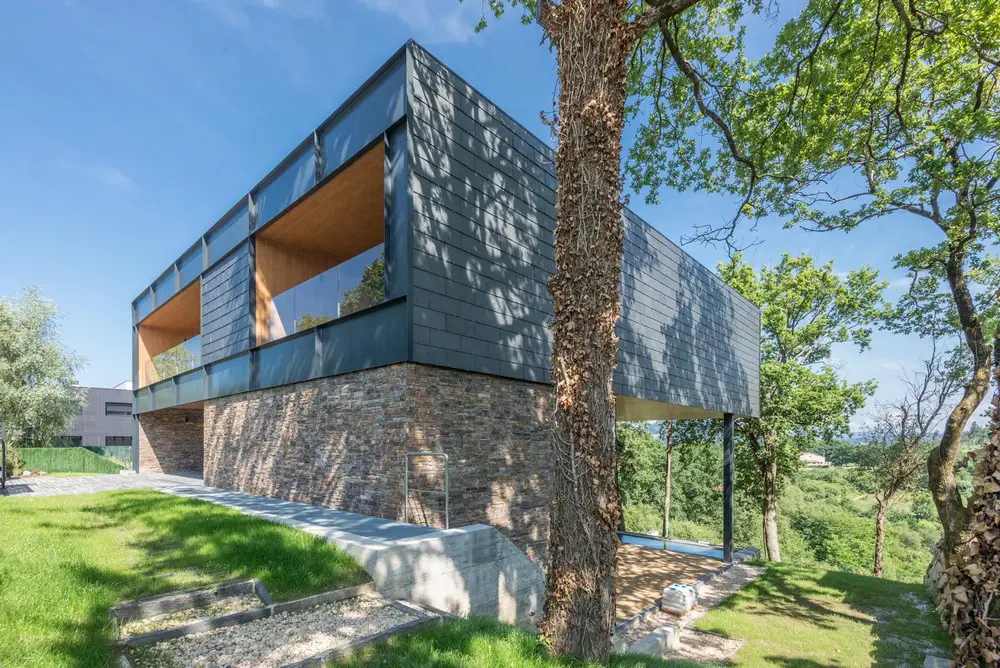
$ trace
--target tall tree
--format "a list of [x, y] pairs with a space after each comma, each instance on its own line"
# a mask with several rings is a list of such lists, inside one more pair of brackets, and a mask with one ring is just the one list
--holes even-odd
[[65, 430], [72, 418], [82, 410], [85, 400], [82, 389], [76, 386], [75, 374], [82, 362], [81, 358], [66, 350], [59, 335], [58, 312], [53, 303], [41, 297], [37, 288], [30, 287], [18, 298], [0, 298], [0, 421], [6, 425], [8, 437], [16, 447], [48, 447]]
[[[556, 270], [548, 285], [553, 301], [551, 374], [555, 390], [553, 481], [545, 618], [540, 626], [556, 652], [589, 659], [605, 659], [615, 615], [614, 572], [622, 511], [613, 474], [615, 470], [613, 372], [617, 358], [616, 324], [620, 313], [619, 279], [623, 248], [621, 146], [625, 118], [627, 61], [642, 38], [694, 4], [699, 0], [564, 0], [557, 5], [549, 0], [510, 0], [510, 5], [520, 5], [541, 24], [557, 58], [558, 100], [551, 124], [556, 138], [557, 216], [554, 251]], [[506, 0], [490, 0], [489, 7], [500, 16]]]
[[832, 362], [832, 345], [848, 343], [863, 351], [869, 347], [872, 328], [889, 314], [882, 295], [886, 283], [877, 281], [877, 272], [868, 267], [849, 272], [844, 279], [835, 272], [831, 262], [817, 267], [811, 257], [784, 255], [777, 265], [756, 270], [737, 253], [729, 263], [719, 267], [722, 278], [761, 309], [761, 419], [738, 422], [737, 472], [742, 486], [760, 503], [766, 557], [780, 562], [778, 527], [778, 502], [784, 482], [797, 467], [802, 443], [820, 439], [829, 439], [848, 432], [850, 418], [862, 407], [875, 388], [874, 382], [849, 383], [840, 378]]
[[955, 357], [943, 358], [935, 344], [930, 358], [924, 361], [922, 371], [906, 379], [906, 390], [902, 397], [893, 402], [880, 406], [866, 442], [858, 448], [859, 457], [857, 470], [862, 487], [872, 492], [876, 501], [876, 526], [873, 565], [873, 575], [881, 578], [883, 574], [885, 531], [888, 512], [899, 498], [926, 483], [920, 474], [924, 467], [928, 449], [928, 437], [947, 411], [948, 403], [960, 387], [963, 369], [955, 364]]
[[[887, 251], [915, 280], [908, 296], [919, 314], [946, 308], [951, 328], [962, 336], [970, 359], [963, 392], [946, 419], [939, 444], [927, 457], [930, 486], [942, 524], [946, 551], [951, 554], [968, 515], [954, 478], [961, 435], [969, 419], [988, 393], [992, 330], [996, 327], [1000, 273], [993, 248], [1000, 239], [1000, 17], [994, 0], [859, 0], [812, 0], [782, 28], [770, 52], [756, 61], [747, 57], [739, 2], [704, 3], [667, 35], [662, 44], [650, 37], [630, 85], [648, 101], [636, 110], [644, 119], [626, 165], [634, 186], [655, 196], [661, 186], [691, 187], [738, 196], [743, 215], [754, 218], [775, 212], [792, 224], [820, 231], [847, 231], [888, 216], [900, 225], [922, 225], [937, 233], [938, 242], [913, 250], [910, 235], [885, 236], [901, 240]], [[735, 217], [698, 230], [701, 238], [740, 243]], [[676, 62], [674, 74], [657, 81], [648, 76], [660, 58]], [[901, 330], [929, 335], [918, 316]]]

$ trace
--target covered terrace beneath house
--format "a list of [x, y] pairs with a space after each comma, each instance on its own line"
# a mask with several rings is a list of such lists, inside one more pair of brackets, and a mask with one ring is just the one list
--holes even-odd
[[736, 549], [734, 543], [734, 414], [690, 406], [686, 406], [619, 395], [616, 399], [616, 421], [641, 422], [675, 420], [720, 420], [722, 424], [723, 464], [720, 474], [723, 504], [722, 545], [675, 540], [665, 536], [630, 533], [622, 529], [619, 533], [622, 543], [619, 550], [615, 579], [617, 605], [616, 616], [618, 620], [628, 619], [657, 603], [665, 588], [675, 583], [692, 584], [712, 576], [734, 562], [751, 556], [750, 551]]

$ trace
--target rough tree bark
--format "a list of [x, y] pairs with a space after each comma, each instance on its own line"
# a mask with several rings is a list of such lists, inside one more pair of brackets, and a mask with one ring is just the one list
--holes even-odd
[[633, 30], [626, 20], [627, 0], [566, 0], [559, 5], [543, 4], [540, 19], [556, 46], [559, 77], [556, 174], [558, 183], [555, 246], [556, 272], [548, 283], [554, 306], [552, 372], [556, 395], [553, 494], [545, 619], [541, 626], [555, 653], [600, 660], [608, 657], [610, 633], [615, 617], [615, 598], [612, 584], [622, 509], [612, 473], [615, 469], [613, 375], [617, 353], [616, 323], [620, 314], [619, 281], [623, 239], [620, 172], [621, 138], [624, 124], [626, 61], [634, 40]]
[[874, 577], [880, 578], [883, 576], [884, 558], [885, 525], [887, 510], [884, 504], [880, 503], [877, 510], [876, 521], [875, 551], [874, 556], [873, 573]]
[[673, 429], [672, 421], [666, 421], [665, 444], [665, 477], [664, 500], [664, 510], [662, 531], [662, 535], [665, 540], [669, 538], [670, 517], [671, 503], [672, 469]]
[[666, 18], [680, 13], [698, 0], [649, 0], [638, 17], [629, 20], [629, 0], [540, 0], [538, 18], [556, 50], [559, 84], [556, 130], [557, 222], [554, 251], [556, 270], [548, 284], [554, 307], [551, 365], [556, 399], [553, 444], [553, 476], [545, 618], [540, 625], [554, 652], [591, 660], [607, 659], [615, 614], [614, 573], [622, 511], [615, 476], [613, 371], [617, 360], [616, 324], [620, 313], [619, 281], [623, 247], [621, 160], [621, 142], [625, 116], [627, 60], [638, 38]]

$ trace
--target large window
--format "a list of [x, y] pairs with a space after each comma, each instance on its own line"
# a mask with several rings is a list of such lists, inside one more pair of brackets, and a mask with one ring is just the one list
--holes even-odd
[[200, 341], [201, 315], [200, 292], [200, 280], [196, 279], [162, 307], [158, 309], [142, 322], [138, 328], [138, 367], [140, 388], [176, 375], [200, 365], [201, 350]]
[[385, 301], [385, 266], [383, 244], [372, 248], [324, 272], [273, 298], [268, 320], [269, 327], [267, 340], [274, 340], [359, 311]]
[[105, 436], [105, 446], [132, 446], [132, 436]]
[[257, 303], [256, 318], [257, 344], [266, 343], [373, 306], [385, 300], [385, 285], [384, 154], [382, 143], [376, 145], [259, 233], [255, 241]]
[[110, 402], [105, 402], [105, 415], [110, 416], [132, 416], [132, 403]]
[[191, 338], [151, 358], [148, 363], [150, 367], [147, 371], [148, 377], [160, 380], [175, 376], [200, 366], [200, 335]]

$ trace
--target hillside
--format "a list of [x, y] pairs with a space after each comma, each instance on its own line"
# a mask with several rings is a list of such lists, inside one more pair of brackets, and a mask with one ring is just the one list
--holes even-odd
[[[874, 501], [872, 496], [853, 482], [851, 464], [823, 469], [802, 469], [797, 472], [782, 494], [779, 512], [780, 535], [783, 560], [790, 563], [819, 566], [855, 573], [870, 574], [874, 547]], [[691, 444], [679, 449], [674, 456], [672, 505], [670, 535], [675, 538], [721, 542], [721, 448], [715, 445]], [[890, 512], [887, 529], [885, 575], [888, 579], [920, 583], [930, 561], [933, 548], [941, 533], [930, 494], [922, 492], [902, 499]], [[662, 465], [655, 461], [643, 461], [636, 471], [620, 471], [625, 507], [625, 523], [628, 530], [641, 532], [660, 531], [662, 524]], [[735, 537], [738, 545], [762, 547], [760, 511], [739, 489], [737, 484]], [[657, 453], [651, 450], [648, 455], [655, 460]]]

